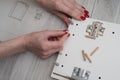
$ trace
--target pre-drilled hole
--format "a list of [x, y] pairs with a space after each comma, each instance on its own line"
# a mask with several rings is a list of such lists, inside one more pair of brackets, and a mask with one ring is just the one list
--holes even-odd
[[64, 55], [67, 56], [67, 54]]
[[75, 36], [75, 34], [72, 34], [72, 36]]
[[64, 65], [61, 65], [61, 67], [64, 67]]
[[112, 34], [115, 34], [115, 32], [112, 32]]
[[101, 80], [101, 77], [97, 78], [100, 80]]
[[75, 25], [78, 26], [78, 24]]

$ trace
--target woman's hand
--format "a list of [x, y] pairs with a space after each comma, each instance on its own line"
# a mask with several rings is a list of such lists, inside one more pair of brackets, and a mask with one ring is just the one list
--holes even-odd
[[26, 51], [30, 51], [37, 54], [38, 55], [42, 58], [47, 58], [52, 55], [52, 54], [62, 50], [63, 49], [63, 45], [66, 39], [69, 37], [69, 33], [66, 31], [38, 31], [40, 32], [35, 32], [28, 34], [22, 36], [17, 38], [6, 41], [0, 42], [0, 58], [4, 57], [18, 53], [24, 52]]
[[57, 30], [59, 31], [44, 31], [36, 32], [26, 35], [26, 40], [25, 45], [26, 43], [26, 48], [27, 50], [37, 54], [38, 55], [42, 58], [47, 58], [53, 54], [54, 53], [61, 51], [63, 48], [63, 44], [67, 38], [68, 38], [70, 34], [66, 31], [61, 31]]
[[37, 1], [41, 6], [45, 8], [49, 11], [61, 18], [68, 26], [70, 22], [68, 18], [71, 17], [75, 18], [76, 19], [81, 21], [87, 19], [85, 18], [89, 17], [89, 13], [84, 7], [80, 5], [74, 0], [37, 0]]

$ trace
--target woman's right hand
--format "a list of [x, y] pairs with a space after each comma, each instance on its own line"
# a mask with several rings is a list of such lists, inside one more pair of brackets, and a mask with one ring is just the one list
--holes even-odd
[[47, 58], [53, 54], [62, 50], [63, 49], [63, 45], [66, 40], [70, 35], [67, 31], [57, 30], [58, 31], [54, 30], [49, 31], [45, 30], [47, 31], [34, 32], [26, 35], [25, 42], [26, 45], [25, 46], [27, 51], [30, 51], [37, 54], [38, 55], [42, 58]]

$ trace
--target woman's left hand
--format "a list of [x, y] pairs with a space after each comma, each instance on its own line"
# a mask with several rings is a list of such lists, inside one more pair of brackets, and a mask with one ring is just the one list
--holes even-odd
[[79, 4], [74, 0], [37, 0], [38, 3], [43, 7], [47, 9], [47, 10], [61, 18], [68, 26], [70, 22], [68, 18], [70, 17], [74, 17], [72, 18], [82, 21], [86, 19], [88, 16], [89, 18], [89, 13], [83, 6]]

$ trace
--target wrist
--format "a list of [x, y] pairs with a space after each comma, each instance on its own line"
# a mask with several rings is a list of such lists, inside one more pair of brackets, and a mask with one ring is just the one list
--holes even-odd
[[32, 33], [28, 34], [27, 34], [21, 37], [21, 42], [23, 49], [23, 51], [29, 51], [29, 47], [31, 46], [31, 37]]
[[27, 50], [27, 48], [26, 47], [28, 42], [27, 35], [23, 35], [25, 36], [22, 36], [19, 38], [18, 39], [19, 46], [21, 50], [21, 52], [26, 52]]
[[25, 36], [21, 36], [21, 37], [16, 38], [6, 41], [1, 42], [0, 45], [0, 57], [3, 57], [11, 55], [18, 53], [25, 52], [26, 50], [25, 46], [26, 44]]

